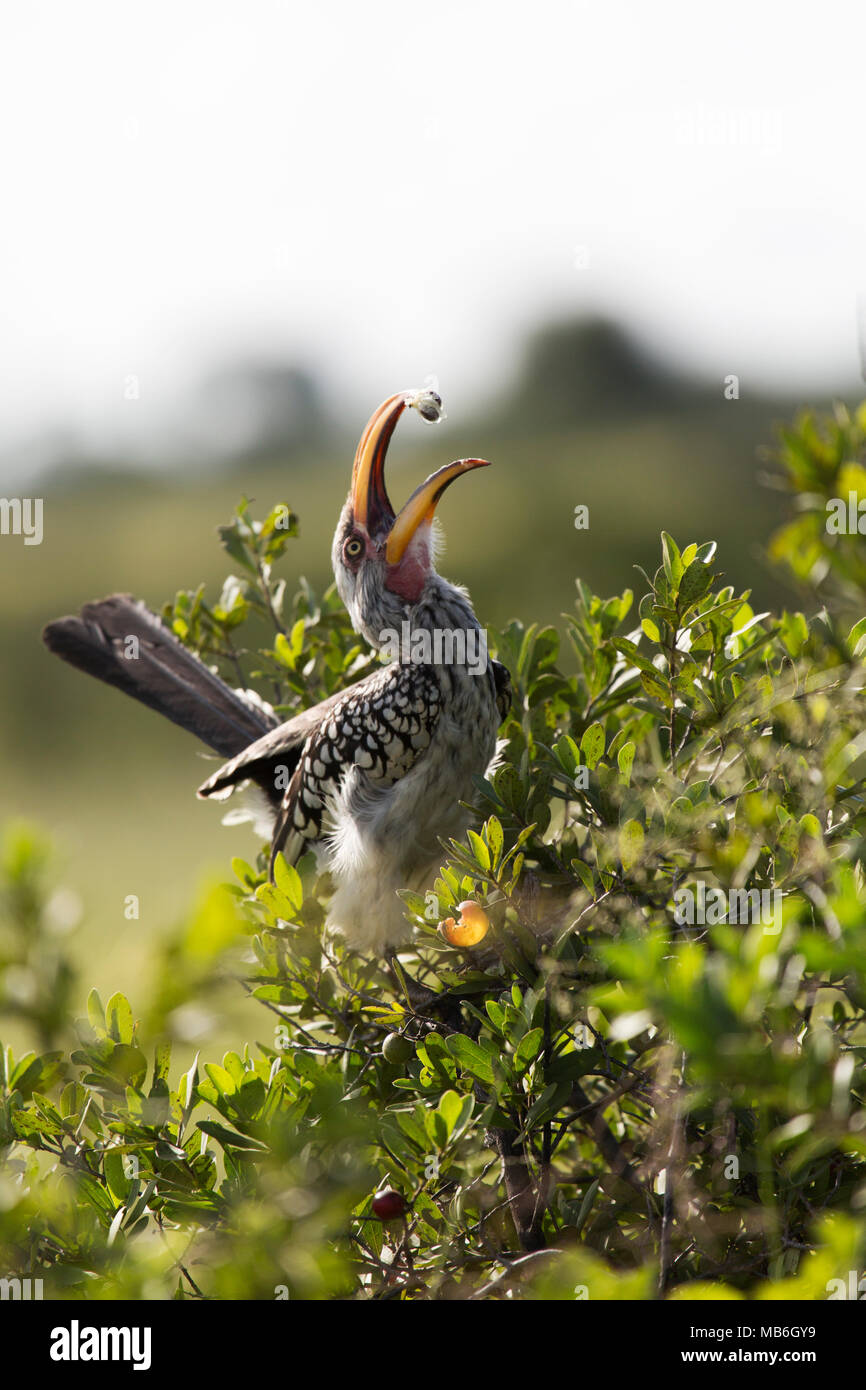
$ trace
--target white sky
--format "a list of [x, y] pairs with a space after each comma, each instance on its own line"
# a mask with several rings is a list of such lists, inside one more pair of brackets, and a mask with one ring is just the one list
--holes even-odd
[[[162, 427], [204, 369], [239, 354], [306, 356], [366, 403], [436, 373], [452, 414], [511, 366], [519, 331], [546, 315], [608, 308], [685, 362], [720, 376], [795, 389], [849, 387], [859, 377], [857, 295], [866, 289], [864, 9], [858, 2], [812, 4], [759, 0], [501, 4], [446, 0], [430, 5], [200, 0], [31, 0], [5, 9], [0, 30], [0, 445], [67, 422], [100, 436], [131, 439]], [[123, 401], [124, 378], [139, 376], [141, 400]]]

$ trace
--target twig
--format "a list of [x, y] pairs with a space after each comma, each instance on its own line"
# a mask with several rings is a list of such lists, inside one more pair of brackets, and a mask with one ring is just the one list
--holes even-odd
[[[674, 1195], [675, 1187], [674, 1166], [679, 1154], [683, 1120], [678, 1093], [674, 1100], [671, 1134], [665, 1171], [665, 1183], [659, 1252], [658, 1295], [663, 1298], [671, 1266], [671, 1240], [674, 1217]], [[685, 1053], [681, 1059], [678, 1092], [682, 1089], [685, 1069]]]

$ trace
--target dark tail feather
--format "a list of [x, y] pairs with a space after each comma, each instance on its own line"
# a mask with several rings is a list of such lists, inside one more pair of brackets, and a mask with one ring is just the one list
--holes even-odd
[[79, 617], [64, 617], [46, 626], [42, 637], [49, 649], [69, 664], [121, 690], [184, 728], [224, 757], [232, 757], [278, 724], [275, 716], [239, 695], [187, 650], [144, 604], [127, 595], [116, 595], [85, 605]]

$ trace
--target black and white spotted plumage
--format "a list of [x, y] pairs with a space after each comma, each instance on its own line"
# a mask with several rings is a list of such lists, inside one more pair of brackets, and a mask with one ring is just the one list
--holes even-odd
[[272, 860], [281, 850], [293, 861], [308, 841], [317, 841], [323, 832], [327, 804], [337, 795], [348, 769], [356, 769], [373, 788], [387, 789], [406, 775], [428, 748], [441, 710], [441, 688], [431, 668], [418, 664], [394, 665], [375, 673], [345, 694], [309, 736], [281, 805], [272, 840]]
[[441, 850], [440, 836], [460, 833], [471, 818], [462, 804], [475, 798], [474, 773], [486, 771], [495, 753], [495, 734], [510, 705], [510, 680], [505, 666], [491, 660], [484, 671], [474, 675], [464, 668], [407, 662], [391, 664], [269, 733], [216, 772], [199, 790], [199, 796], [220, 795], [252, 779], [264, 787], [263, 769], [268, 769], [271, 804], [280, 796], [271, 838], [271, 872], [279, 852], [292, 864], [311, 847], [339, 885], [328, 919], [352, 944], [376, 951], [398, 940], [407, 931], [397, 887], [422, 887]]

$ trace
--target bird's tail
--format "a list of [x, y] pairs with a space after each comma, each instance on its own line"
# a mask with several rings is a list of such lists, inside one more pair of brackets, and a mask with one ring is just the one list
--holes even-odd
[[244, 693], [234, 691], [192, 654], [144, 604], [127, 595], [116, 595], [85, 605], [79, 616], [59, 618], [44, 629], [43, 639], [50, 650], [69, 664], [121, 690], [181, 726], [224, 757], [232, 757], [278, 724], [273, 712]]

